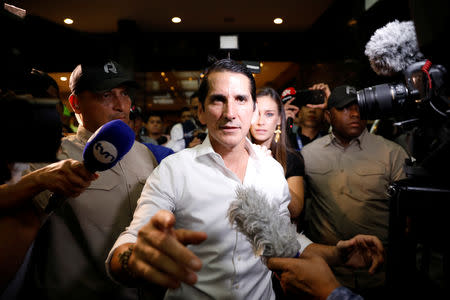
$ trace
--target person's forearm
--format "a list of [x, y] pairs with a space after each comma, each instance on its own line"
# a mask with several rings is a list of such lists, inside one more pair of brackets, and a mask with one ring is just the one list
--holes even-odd
[[303, 177], [299, 176], [293, 176], [288, 178], [287, 179], [287, 180], [291, 197], [291, 200], [288, 206], [289, 211], [291, 216], [291, 219], [296, 220], [300, 215], [303, 209], [304, 203]]
[[2, 270], [0, 273], [0, 294], [4, 289], [20, 267], [23, 261], [27, 251], [34, 240], [40, 228], [40, 220], [35, 211], [34, 206], [30, 203], [15, 210], [12, 210], [0, 215], [0, 240], [0, 269]]
[[[128, 265], [129, 267], [128, 260], [131, 255], [130, 246], [135, 245], [132, 243], [127, 243], [119, 246], [115, 249], [113, 254], [109, 263], [109, 270], [112, 277], [119, 282], [128, 285], [126, 286], [131, 286], [136, 283], [131, 271], [127, 271], [126, 268]], [[127, 266], [124, 268], [124, 264]]]
[[328, 265], [332, 266], [341, 264], [343, 262], [342, 261], [337, 248], [336, 246], [332, 246], [315, 243], [313, 243], [306, 247], [305, 249], [302, 253], [300, 257], [308, 257], [313, 255], [317, 255], [321, 257], [326, 261]]
[[0, 186], [0, 210], [15, 208], [22, 205], [36, 195], [46, 188], [39, 182], [40, 170], [37, 170], [33, 172], [23, 176], [17, 183], [13, 184], [4, 184]]

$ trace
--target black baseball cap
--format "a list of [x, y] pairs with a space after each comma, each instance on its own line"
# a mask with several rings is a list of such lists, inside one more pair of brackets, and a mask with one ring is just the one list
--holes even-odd
[[137, 88], [138, 86], [137, 82], [132, 78], [131, 74], [124, 70], [123, 67], [114, 61], [111, 60], [100, 63], [79, 64], [73, 71], [70, 77], [69, 84], [72, 94], [78, 94], [84, 91], [102, 92], [107, 91], [122, 85], [129, 87]]
[[328, 103], [327, 108], [330, 109], [334, 107], [338, 109], [340, 109], [355, 101], [357, 101], [357, 97], [356, 90], [354, 87], [347, 85], [337, 86], [332, 92], [328, 100]]

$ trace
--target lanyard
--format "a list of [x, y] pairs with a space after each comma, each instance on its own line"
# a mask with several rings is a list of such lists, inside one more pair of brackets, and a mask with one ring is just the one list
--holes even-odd
[[296, 135], [298, 146], [298, 150], [301, 150], [303, 148], [303, 144], [300, 137], [298, 133], [296, 133]]

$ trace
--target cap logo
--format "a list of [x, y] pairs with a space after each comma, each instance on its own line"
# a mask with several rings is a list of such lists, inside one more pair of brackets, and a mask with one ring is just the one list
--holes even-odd
[[346, 88], [346, 94], [348, 95], [352, 94], [356, 94], [356, 89], [354, 87], [348, 86]]
[[104, 65], [104, 69], [105, 73], [109, 73], [111, 72], [117, 74], [117, 69], [113, 62], [109, 62]]

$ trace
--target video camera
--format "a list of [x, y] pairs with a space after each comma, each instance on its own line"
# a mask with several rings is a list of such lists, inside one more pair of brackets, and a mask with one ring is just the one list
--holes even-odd
[[360, 90], [357, 93], [358, 102], [360, 110], [361, 118], [372, 120], [382, 118], [389, 116], [398, 117], [404, 116], [409, 117], [414, 116], [421, 117], [421, 113], [425, 110], [432, 109], [439, 115], [445, 118], [450, 117], [450, 102], [445, 94], [444, 85], [447, 72], [444, 66], [440, 65], [433, 65], [428, 61], [420, 61], [410, 65], [404, 71], [405, 83], [392, 83], [382, 84]]
[[412, 21], [404, 22], [394, 21], [379, 29], [375, 33], [367, 44], [365, 53], [369, 58], [372, 68], [378, 75], [392, 75], [402, 73], [405, 81], [394, 83], [387, 83], [369, 87], [357, 91], [357, 99], [362, 119], [372, 120], [393, 117], [401, 135], [407, 139], [407, 149], [412, 157], [411, 161], [407, 162], [405, 170], [408, 177], [432, 177], [439, 180], [450, 167], [450, 158], [447, 154], [450, 149], [450, 101], [446, 95], [448, 84], [446, 67], [438, 64], [434, 65], [428, 60], [424, 59], [423, 55], [419, 50], [414, 25]]

